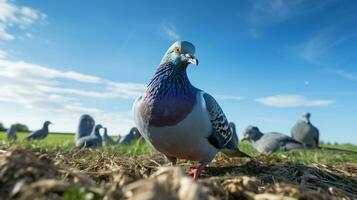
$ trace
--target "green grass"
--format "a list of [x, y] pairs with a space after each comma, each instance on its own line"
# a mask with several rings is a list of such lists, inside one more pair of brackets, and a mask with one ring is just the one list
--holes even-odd
[[[59, 149], [65, 151], [69, 151], [75, 148], [74, 143], [74, 134], [51, 134], [43, 140], [37, 141], [27, 141], [23, 139], [29, 134], [27, 133], [18, 133], [18, 140], [14, 142], [7, 141], [5, 132], [0, 132], [0, 147], [6, 147], [13, 144], [18, 144], [24, 146], [30, 146], [35, 151], [44, 152], [55, 151]], [[279, 152], [269, 155], [270, 156], [294, 162], [298, 162], [307, 164], [310, 163], [340, 163], [353, 162], [357, 163], [357, 154], [341, 154], [333, 153], [327, 150], [321, 150], [319, 151], [310, 151], [288, 152]], [[140, 140], [132, 145], [112, 146], [103, 146], [102, 150], [109, 154], [117, 154], [138, 155], [145, 154], [149, 155], [154, 153], [156, 151], [148, 144]], [[239, 144], [240, 149], [252, 156], [259, 156], [259, 153], [246, 141]], [[357, 153], [357, 146], [350, 144], [324, 144], [321, 146], [356, 151]]]

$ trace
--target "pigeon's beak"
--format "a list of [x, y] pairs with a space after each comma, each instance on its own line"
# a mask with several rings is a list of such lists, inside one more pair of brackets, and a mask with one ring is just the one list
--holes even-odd
[[194, 65], [198, 65], [198, 61], [193, 55], [189, 54], [185, 54], [185, 58], [187, 62], [193, 64]]

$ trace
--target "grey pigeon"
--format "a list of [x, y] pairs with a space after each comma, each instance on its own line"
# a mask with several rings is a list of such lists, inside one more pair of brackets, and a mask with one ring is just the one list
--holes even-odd
[[15, 140], [17, 139], [16, 128], [14, 125], [11, 125], [9, 129], [7, 131], [7, 139], [10, 140]]
[[52, 123], [49, 121], [45, 121], [42, 128], [38, 130], [33, 132], [28, 136], [27, 137], [26, 139], [29, 140], [33, 139], [40, 140], [46, 138], [49, 133], [49, 125]]
[[302, 144], [303, 143], [301, 143], [286, 135], [280, 133], [274, 132], [267, 133], [265, 134], [261, 133], [259, 129], [253, 126], [249, 126], [244, 130], [243, 134], [244, 136], [243, 140], [249, 140], [254, 148], [259, 152], [261, 153], [265, 153], [274, 152], [278, 150], [288, 151], [293, 150], [301, 150], [304, 148]]
[[112, 139], [113, 138], [109, 136], [107, 132], [107, 128], [104, 128], [103, 139], [104, 143], [107, 145], [116, 145], [120, 142], [118, 141], [116, 141]]
[[100, 129], [103, 128], [102, 125], [99, 124], [95, 126], [92, 132], [89, 136], [87, 136], [80, 138], [76, 141], [76, 147], [77, 147], [81, 148], [102, 146], [102, 138], [100, 134]]
[[189, 64], [198, 65], [198, 60], [194, 57], [195, 49], [194, 44], [184, 41], [177, 41], [169, 48], [163, 57], [159, 66], [156, 72], [148, 85], [144, 94], [135, 100], [133, 107], [134, 120], [139, 131], [146, 140], [154, 146], [157, 150], [165, 155], [175, 165], [177, 158], [196, 161], [200, 161], [200, 165], [194, 170], [190, 174], [194, 179], [198, 178], [201, 172], [207, 164], [211, 162], [217, 153], [221, 151], [232, 156], [247, 156], [238, 149], [237, 144], [229, 127], [227, 119], [220, 106], [212, 96], [195, 87], [190, 82], [186, 70]]
[[82, 137], [89, 136], [91, 133], [95, 124], [94, 118], [87, 114], [83, 114], [80, 118], [78, 127], [77, 131], [75, 135], [75, 141]]
[[303, 113], [300, 118], [297, 122], [293, 127], [291, 131], [291, 135], [295, 140], [299, 141], [304, 144], [305, 147], [310, 148], [317, 148], [319, 144], [319, 131], [316, 127], [311, 124], [310, 120], [311, 114], [307, 112], [308, 113]]
[[142, 136], [141, 135], [139, 131], [136, 127], [135, 127], [131, 128], [131, 129], [128, 134], [124, 136], [119, 140], [119, 144], [124, 145], [132, 144], [133, 143], [138, 139]]

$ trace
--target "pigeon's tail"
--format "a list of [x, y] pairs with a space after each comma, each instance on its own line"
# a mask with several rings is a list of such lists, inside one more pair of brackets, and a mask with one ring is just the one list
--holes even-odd
[[243, 152], [238, 149], [221, 149], [220, 151], [226, 155], [230, 157], [242, 157], [253, 158], [247, 154]]
[[349, 154], [357, 154], [357, 152], [356, 151], [341, 149], [328, 147], [324, 147], [318, 146], [317, 149], [322, 150], [327, 150], [334, 153]]

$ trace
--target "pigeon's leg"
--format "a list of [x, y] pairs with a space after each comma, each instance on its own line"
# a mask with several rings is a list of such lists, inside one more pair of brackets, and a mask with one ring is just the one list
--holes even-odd
[[197, 168], [192, 170], [192, 171], [187, 174], [192, 177], [193, 177], [193, 179], [197, 180], [199, 177], [203, 169], [205, 168], [206, 164], [207, 163], [201, 163]]
[[171, 162], [172, 166], [175, 166], [177, 162], [177, 158], [168, 156], [166, 156], [169, 161]]

